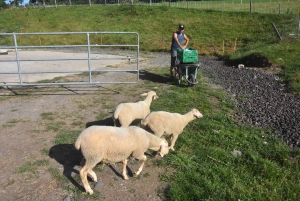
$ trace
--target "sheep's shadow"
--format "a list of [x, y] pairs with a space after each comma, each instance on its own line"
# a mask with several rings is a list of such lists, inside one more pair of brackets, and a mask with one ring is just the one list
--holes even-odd
[[[80, 164], [83, 158], [83, 156], [80, 150], [77, 150], [73, 144], [58, 144], [50, 148], [49, 153], [49, 157], [56, 160], [57, 162], [63, 166], [63, 174], [74, 186], [83, 191], [85, 191], [85, 190], [82, 185], [81, 185], [73, 178], [72, 173], [78, 174], [79, 176], [79, 171], [75, 169], [75, 166], [80, 166]], [[117, 177], [123, 178], [122, 174], [116, 170], [113, 166], [113, 164], [107, 164]], [[127, 163], [126, 170], [127, 168], [127, 173], [129, 177], [133, 177], [134, 174], [131, 169]], [[89, 177], [87, 178], [91, 181], [92, 181]]]
[[[114, 123], [112, 117], [107, 117], [109, 118], [106, 118], [102, 120], [100, 120], [89, 122], [86, 123], [86, 128], [90, 127], [91, 126], [114, 126]], [[131, 124], [131, 126], [139, 126], [141, 122], [141, 119], [136, 119], [138, 120], [134, 120]], [[117, 127], [120, 127], [121, 126], [117, 121]]]
[[177, 83], [172, 79], [170, 79], [169, 75], [164, 75], [164, 76], [156, 74], [153, 73], [146, 70], [140, 70], [139, 73], [139, 78], [142, 80], [148, 80], [152, 82], [165, 83], [170, 83], [174, 85]]
[[[114, 172], [114, 174], [123, 179], [123, 178], [122, 174], [115, 169], [112, 164], [110, 164], [108, 165], [110, 169]], [[132, 170], [127, 166], [129, 165], [126, 166], [127, 174], [129, 177], [133, 177], [133, 173]], [[122, 165], [123, 167], [123, 163], [119, 163]]]
[[170, 78], [168, 74], [166, 74], [163, 76], [156, 74], [153, 73], [146, 70], [141, 70], [139, 76], [141, 80], [148, 80], [152, 82], [165, 83], [169, 83], [167, 84], [173, 85], [184, 88], [187, 88], [192, 86], [194, 85], [182, 84], [178, 84], [178, 78]]
[[96, 125], [101, 126], [114, 126], [113, 119], [110, 117], [106, 118], [102, 120], [99, 120], [91, 122], [87, 122], [86, 124], [86, 128], [88, 128], [88, 127]]
[[55, 159], [59, 164], [63, 165], [63, 175], [68, 178], [73, 185], [84, 191], [84, 188], [72, 177], [72, 173], [79, 174], [79, 170], [74, 169], [75, 166], [79, 166], [81, 161], [83, 158], [81, 151], [77, 150], [74, 146], [73, 144], [58, 144], [50, 148], [49, 153], [49, 157]]

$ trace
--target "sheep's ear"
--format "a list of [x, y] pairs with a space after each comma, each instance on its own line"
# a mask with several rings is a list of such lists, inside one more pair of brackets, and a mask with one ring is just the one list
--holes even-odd
[[159, 97], [155, 94], [153, 97], [153, 100], [157, 99]]
[[139, 96], [147, 96], [148, 94], [149, 93], [144, 93]]

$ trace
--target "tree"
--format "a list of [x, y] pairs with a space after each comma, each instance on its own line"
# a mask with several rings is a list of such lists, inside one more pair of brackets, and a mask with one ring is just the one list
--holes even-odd
[[0, 7], [4, 9], [7, 8], [8, 8], [8, 4], [4, 1], [6, 0], [0, 0]]

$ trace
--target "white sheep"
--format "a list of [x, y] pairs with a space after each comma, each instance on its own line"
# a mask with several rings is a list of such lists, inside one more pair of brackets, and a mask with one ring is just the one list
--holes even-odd
[[161, 111], [151, 112], [141, 123], [141, 127], [159, 137], [166, 136], [171, 136], [171, 144], [169, 148], [170, 149], [174, 151], [174, 146], [177, 139], [180, 133], [181, 134], [182, 133], [184, 128], [188, 123], [196, 118], [201, 118], [204, 116], [196, 109], [192, 109], [191, 111], [183, 115], [182, 115], [178, 113], [171, 113], [163, 111]]
[[141, 128], [134, 126], [123, 128], [108, 126], [91, 126], [82, 131], [78, 137], [75, 144], [76, 149], [80, 149], [84, 157], [85, 163], [80, 171], [80, 175], [85, 189], [90, 195], [94, 192], [89, 185], [87, 179], [87, 173], [96, 183], [97, 179], [96, 173], [91, 170], [100, 162], [109, 163], [123, 162], [123, 168], [122, 175], [125, 180], [129, 179], [126, 172], [127, 158], [131, 156], [142, 161], [141, 165], [135, 175], [135, 176], [139, 175], [142, 170], [147, 158], [144, 154], [148, 149], [156, 150], [162, 157], [169, 152], [168, 146], [168, 142], [164, 139], [157, 137]]
[[118, 105], [114, 111], [113, 116], [114, 125], [120, 127], [126, 127], [130, 126], [133, 122], [139, 121], [145, 118], [150, 112], [150, 108], [151, 102], [157, 98], [158, 98], [157, 94], [153, 91], [149, 91], [151, 92], [141, 94], [141, 96], [147, 96], [145, 100], [133, 103], [122, 103]]

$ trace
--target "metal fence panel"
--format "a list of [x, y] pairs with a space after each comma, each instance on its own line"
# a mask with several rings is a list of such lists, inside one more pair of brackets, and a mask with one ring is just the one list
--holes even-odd
[[[47, 85], [82, 84], [97, 84], [136, 83], [139, 79], [139, 35], [135, 32], [45, 32], [43, 33], [0, 33], [1, 40], [8, 46], [0, 46], [0, 86]], [[109, 54], [106, 53], [112, 50], [119, 50], [122, 49], [127, 49], [131, 50], [124, 53], [120, 51]], [[82, 41], [77, 37], [85, 37], [86, 43], [76, 41]]]

